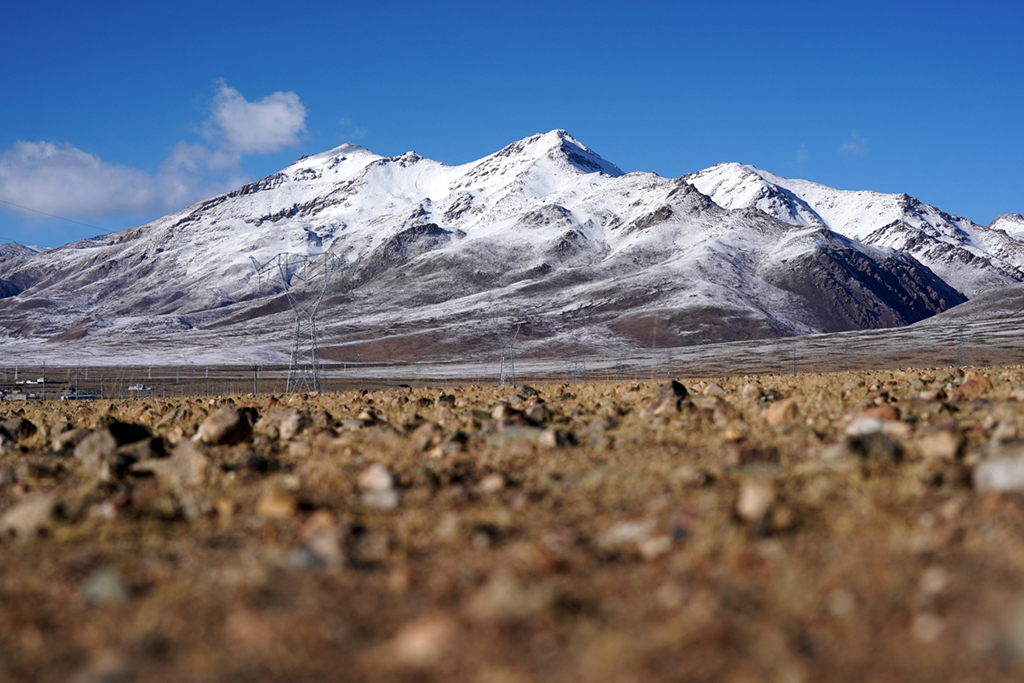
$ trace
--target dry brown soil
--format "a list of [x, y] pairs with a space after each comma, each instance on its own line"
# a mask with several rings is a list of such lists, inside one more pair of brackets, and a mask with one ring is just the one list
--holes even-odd
[[0, 680], [7, 681], [656, 681], [994, 681], [1024, 677], [1024, 492], [985, 493], [973, 484], [974, 467], [992, 458], [1024, 456], [1024, 367], [1015, 366], [681, 380], [690, 393], [683, 399], [662, 383], [542, 384], [534, 389], [458, 386], [318, 395], [0, 404]]

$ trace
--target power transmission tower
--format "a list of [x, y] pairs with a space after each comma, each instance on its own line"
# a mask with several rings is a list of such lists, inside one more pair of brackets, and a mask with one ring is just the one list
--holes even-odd
[[293, 341], [286, 392], [313, 391], [318, 392], [326, 389], [320, 363], [316, 317], [318, 308], [323, 299], [332, 276], [343, 262], [332, 254], [324, 253], [316, 256], [296, 254], [279, 254], [263, 264], [251, 257], [255, 268], [259, 288], [272, 283], [278, 284], [284, 292], [294, 314]]
[[514, 352], [514, 343], [524, 322], [520, 321], [514, 322], [514, 332], [509, 335], [503, 335], [499, 323], [495, 320], [495, 331], [498, 337], [501, 348], [501, 353], [499, 371], [498, 386], [515, 385]]
[[587, 382], [587, 374], [584, 341], [578, 338], [574, 340], [574, 355], [567, 363], [568, 369], [567, 378], [570, 383], [575, 384], [579, 381]]
[[964, 333], [964, 326], [962, 323], [958, 326], [957, 335], [957, 354], [956, 363], [957, 367], [964, 367], [967, 365], [966, 352], [966, 343]]

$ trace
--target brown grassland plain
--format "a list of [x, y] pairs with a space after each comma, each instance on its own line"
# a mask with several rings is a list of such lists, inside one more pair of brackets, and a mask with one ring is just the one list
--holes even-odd
[[1024, 367], [1006, 366], [735, 377], [661, 382], [491, 387], [406, 388], [324, 394], [0, 404], [0, 680], [21, 681], [651, 681], [1012, 681], [1024, 675], [1024, 492]]

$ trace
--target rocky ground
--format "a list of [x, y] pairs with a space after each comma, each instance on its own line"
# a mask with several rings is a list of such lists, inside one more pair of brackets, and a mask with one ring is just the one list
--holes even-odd
[[318, 395], [0, 404], [0, 680], [98, 682], [157, 681], [752, 681], [984, 681], [1020, 679], [1024, 665], [1024, 366], [759, 376], [665, 382], [498, 387], [456, 386]]

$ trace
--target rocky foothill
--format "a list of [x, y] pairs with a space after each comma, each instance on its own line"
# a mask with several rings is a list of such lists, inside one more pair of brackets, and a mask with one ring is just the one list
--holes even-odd
[[1024, 666], [1024, 366], [685, 379], [667, 382], [401, 388], [335, 394], [0, 404], [0, 680], [93, 682], [278, 680], [295, 681], [967, 681], [1020, 680]]

